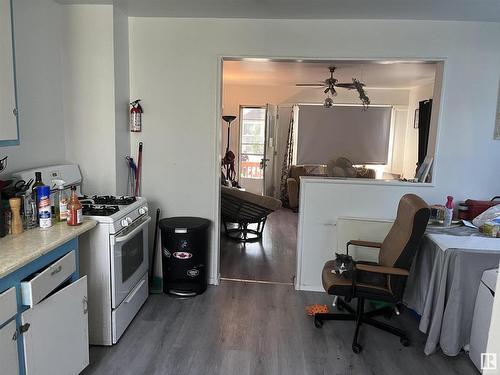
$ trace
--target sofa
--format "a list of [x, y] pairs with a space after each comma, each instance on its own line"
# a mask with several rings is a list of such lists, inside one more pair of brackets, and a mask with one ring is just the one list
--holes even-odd
[[300, 176], [307, 176], [332, 177], [355, 178], [364, 178], [375, 179], [375, 170], [361, 167], [354, 167], [349, 159], [342, 157], [329, 161], [327, 165], [299, 165], [291, 166], [288, 179], [287, 180], [287, 191], [289, 208], [296, 212], [298, 210], [299, 202]]
[[298, 209], [299, 196], [300, 178], [302, 176], [311, 176], [328, 177], [327, 170], [326, 166], [322, 165], [295, 165], [290, 167], [289, 176], [287, 180], [287, 189], [289, 208], [295, 211]]

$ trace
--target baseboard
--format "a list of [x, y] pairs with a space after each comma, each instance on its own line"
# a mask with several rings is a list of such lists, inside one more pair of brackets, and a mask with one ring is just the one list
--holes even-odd
[[297, 290], [303, 291], [320, 292], [325, 292], [322, 286], [306, 285], [298, 285], [298, 289]]

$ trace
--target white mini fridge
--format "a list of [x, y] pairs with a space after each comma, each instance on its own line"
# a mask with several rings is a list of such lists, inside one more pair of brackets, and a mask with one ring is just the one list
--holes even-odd
[[484, 271], [480, 284], [475, 304], [471, 331], [469, 356], [478, 369], [481, 371], [481, 354], [486, 352], [490, 326], [494, 297], [495, 299], [495, 289], [498, 276], [498, 268]]

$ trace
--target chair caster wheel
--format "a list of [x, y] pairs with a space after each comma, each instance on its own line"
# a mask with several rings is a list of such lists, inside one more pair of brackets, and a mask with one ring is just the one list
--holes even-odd
[[408, 347], [410, 344], [410, 340], [408, 338], [404, 337], [400, 339], [400, 343], [405, 347]]
[[321, 329], [323, 325], [323, 321], [319, 320], [315, 318], [314, 321], [314, 323], [315, 327], [319, 329], [320, 327]]
[[357, 344], [353, 344], [352, 347], [352, 349], [355, 354], [359, 354], [362, 350], [362, 349], [361, 345]]

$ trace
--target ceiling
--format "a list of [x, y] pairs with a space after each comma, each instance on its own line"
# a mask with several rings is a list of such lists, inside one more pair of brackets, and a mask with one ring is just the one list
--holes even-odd
[[353, 76], [366, 84], [368, 88], [382, 88], [405, 89], [433, 82], [435, 77], [436, 63], [382, 61], [378, 62], [356, 61], [333, 61], [311, 62], [271, 61], [262, 61], [266, 59], [248, 59], [246, 60], [224, 61], [223, 72], [225, 84], [274, 85], [293, 86], [297, 83], [320, 83], [329, 76], [328, 66], [333, 65], [338, 68], [334, 76], [341, 82], [351, 83]]
[[73, 4], [109, 4], [114, 3], [122, 7], [129, 16], [185, 17], [190, 18], [245, 18], [268, 19], [404, 19], [437, 20], [480, 21], [500, 22], [500, 0], [344, 0], [55, 0], [60, 3]]

